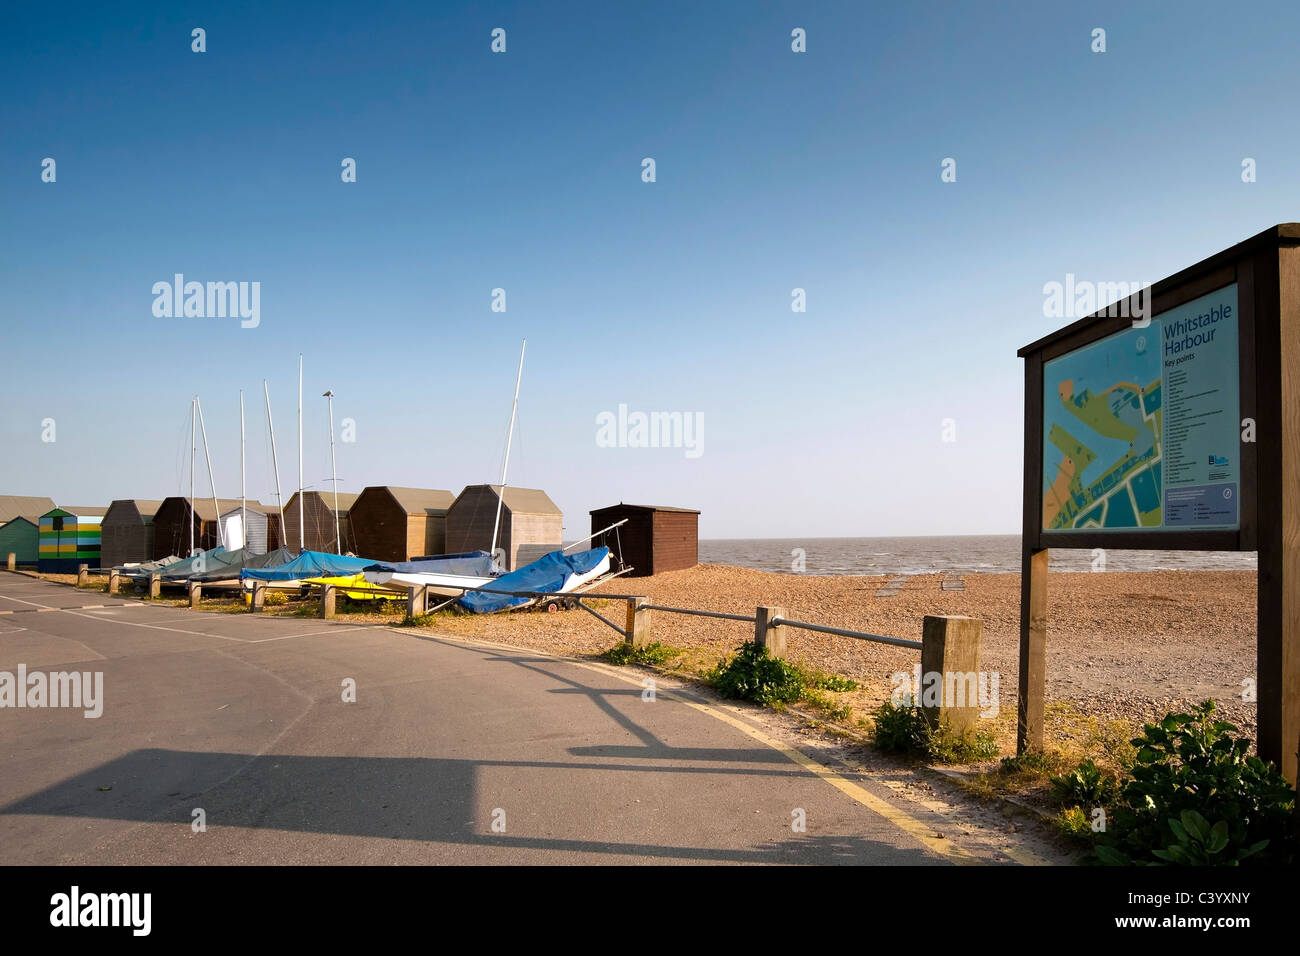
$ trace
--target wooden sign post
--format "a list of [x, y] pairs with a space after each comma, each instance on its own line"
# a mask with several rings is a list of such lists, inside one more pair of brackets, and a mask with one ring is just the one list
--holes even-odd
[[1042, 749], [1048, 625], [1048, 556], [1050, 548], [1256, 551], [1258, 555], [1257, 750], [1295, 784], [1300, 743], [1300, 412], [1300, 223], [1280, 224], [1019, 350], [1026, 363], [1018, 751]]

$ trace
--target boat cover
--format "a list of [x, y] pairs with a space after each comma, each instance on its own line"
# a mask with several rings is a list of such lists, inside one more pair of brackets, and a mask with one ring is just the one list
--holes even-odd
[[[208, 562], [208, 570], [190, 575], [189, 580], [201, 583], [239, 579], [241, 570], [282, 565], [293, 559], [294, 553], [286, 549], [281, 548], [267, 553], [250, 553], [245, 549], [239, 549], [218, 556], [216, 560]], [[164, 580], [169, 580], [169, 574], [164, 574]]]
[[481, 577], [488, 577], [500, 574], [504, 571], [493, 562], [490, 554], [485, 550], [423, 558], [405, 562], [385, 562], [370, 564], [363, 571], [408, 574], [451, 574]]
[[467, 593], [457, 602], [459, 606], [474, 613], [488, 613], [528, 604], [533, 599], [492, 593], [502, 591], [563, 592], [570, 589], [604, 565], [608, 566], [610, 553], [608, 548], [602, 547], [569, 555], [555, 551], [520, 569], [502, 576], [479, 590]]
[[362, 558], [305, 550], [297, 557], [282, 564], [256, 568], [244, 568], [240, 573], [241, 580], [281, 581], [341, 576], [350, 576], [360, 573], [364, 567], [375, 564], [372, 558]]

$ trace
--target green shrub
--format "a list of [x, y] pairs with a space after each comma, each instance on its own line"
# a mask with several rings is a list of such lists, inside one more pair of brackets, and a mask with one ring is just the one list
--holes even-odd
[[923, 751], [926, 726], [920, 711], [911, 703], [911, 698], [906, 698], [899, 706], [887, 700], [874, 712], [875, 724], [874, 743], [877, 748], [887, 753], [914, 753]]
[[1063, 775], [1050, 777], [1053, 796], [1060, 806], [1085, 806], [1089, 807], [1108, 806], [1114, 803], [1119, 795], [1120, 785], [1118, 779], [1102, 771], [1091, 758], [1082, 762], [1072, 771]]
[[931, 728], [920, 709], [912, 703], [912, 698], [907, 697], [899, 705], [887, 700], [875, 713], [875, 746], [883, 752], [916, 754], [940, 763], [970, 763], [991, 759], [999, 753], [996, 739], [992, 731], [978, 731], [968, 728], [960, 732], [954, 731], [947, 723]]
[[803, 697], [807, 686], [802, 672], [794, 665], [781, 658], [772, 657], [766, 647], [752, 642], [747, 642], [729, 659], [721, 662], [704, 676], [724, 698], [744, 700], [765, 705], [797, 701]]
[[288, 596], [281, 591], [267, 590], [264, 596], [264, 606], [269, 607], [286, 605], [288, 602]]
[[1248, 754], [1250, 740], [1231, 736], [1237, 727], [1214, 718], [1215, 703], [1207, 700], [1189, 713], [1168, 714], [1159, 724], [1145, 724], [1142, 735], [1133, 741], [1137, 756], [1111, 823], [1096, 849], [1096, 861], [1112, 865], [1233, 865], [1245, 861], [1285, 866], [1296, 859], [1296, 843], [1291, 830], [1296, 793], [1275, 766]]
[[661, 665], [682, 653], [680, 649], [656, 642], [640, 646], [634, 646], [627, 642], [620, 642], [601, 655], [607, 661], [620, 667], [631, 664], [652, 665]]

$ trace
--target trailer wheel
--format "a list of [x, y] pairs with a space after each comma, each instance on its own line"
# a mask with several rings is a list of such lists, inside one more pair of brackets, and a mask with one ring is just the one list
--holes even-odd
[[558, 602], [553, 599], [546, 604], [546, 611], [549, 613], [554, 613], [560, 611], [560, 606]]

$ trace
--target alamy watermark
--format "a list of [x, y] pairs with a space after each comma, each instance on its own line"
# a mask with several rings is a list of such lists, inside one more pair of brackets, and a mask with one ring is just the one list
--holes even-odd
[[909, 704], [927, 708], [941, 707], [954, 708], [979, 706], [981, 718], [995, 718], [999, 712], [1000, 672], [994, 672], [922, 671], [918, 663], [911, 672], [899, 671], [891, 675], [891, 703], [897, 707]]
[[152, 293], [155, 297], [152, 308], [154, 317], [218, 318], [238, 317], [242, 328], [256, 328], [260, 323], [260, 281], [216, 282], [185, 281], [184, 274], [176, 273], [171, 284], [164, 280], [153, 283]]
[[1133, 318], [1135, 327], [1145, 327], [1150, 324], [1152, 309], [1150, 283], [1138, 282], [1098, 282], [1077, 279], [1073, 273], [1067, 273], [1064, 282], [1052, 281], [1045, 283], [1042, 288], [1044, 298], [1043, 313], [1046, 318], [1083, 318], [1099, 313], [1103, 316]]
[[685, 458], [699, 458], [703, 452], [703, 412], [653, 412], [629, 411], [626, 404], [620, 403], [616, 412], [602, 411], [596, 415], [596, 445], [602, 448], [681, 448], [685, 450]]
[[85, 719], [97, 719], [103, 714], [103, 672], [28, 672], [25, 664], [19, 664], [16, 672], [0, 671], [0, 708], [31, 709], [64, 708], [83, 709]]

